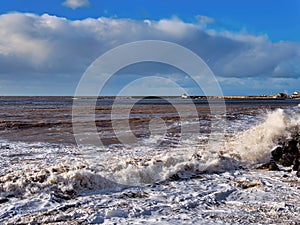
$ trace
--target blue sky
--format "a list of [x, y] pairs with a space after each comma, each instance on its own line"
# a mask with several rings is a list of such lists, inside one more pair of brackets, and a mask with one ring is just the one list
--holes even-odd
[[[134, 1], [100, 0], [10, 0], [1, 2], [0, 9], [0, 65], [0, 95], [73, 95], [80, 78], [86, 69], [95, 59], [106, 51], [119, 45], [133, 41], [153, 39], [174, 42], [188, 48], [197, 54], [205, 61], [215, 74], [225, 94], [229, 95], [236, 94], [269, 94], [285, 91], [291, 92], [300, 89], [300, 0], [266, 0], [262, 1], [214, 0], [181, 1], [177, 0], [155, 0], [151, 1], [139, 0]], [[109, 83], [104, 94], [115, 95], [127, 82], [131, 82], [134, 78], [160, 74], [165, 77], [171, 78], [181, 84], [192, 94], [198, 94], [191, 83], [190, 87], [185, 75], [175, 69], [167, 69], [160, 65], [144, 66], [147, 73], [143, 70], [143, 66], [139, 66], [137, 75], [134, 68], [120, 71]], [[180, 94], [175, 90], [168, 89], [168, 85], [160, 85], [157, 90], [158, 94]]]

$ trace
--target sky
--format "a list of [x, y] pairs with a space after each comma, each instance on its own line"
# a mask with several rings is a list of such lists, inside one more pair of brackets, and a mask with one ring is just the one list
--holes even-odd
[[[175, 43], [188, 49], [200, 57], [214, 74], [225, 95], [268, 95], [283, 92], [291, 93], [300, 89], [300, 0], [259, 0], [246, 1], [232, 0], [192, 0], [188, 1], [176, 0], [154, 0], [150, 1], [140, 0], [25, 0], [2, 0], [0, 6], [0, 95], [73, 95], [84, 73], [96, 59], [112, 49], [127, 43], [146, 40], [159, 40]], [[183, 91], [192, 95], [203, 94], [190, 75], [174, 67], [156, 62], [135, 64], [121, 69], [110, 77], [99, 95], [117, 95], [126, 87], [130, 89], [130, 94], [142, 95], [152, 93], [156, 95], [181, 95]], [[149, 86], [149, 76], [152, 84]]]

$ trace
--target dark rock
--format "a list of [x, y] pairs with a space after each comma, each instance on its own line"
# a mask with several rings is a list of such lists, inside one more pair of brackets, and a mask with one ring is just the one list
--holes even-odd
[[294, 130], [291, 130], [292, 134], [291, 133], [291, 138], [287, 139], [283, 137], [277, 141], [282, 145], [275, 148], [271, 151], [271, 155], [272, 155], [271, 161], [269, 164], [262, 165], [261, 167], [274, 169], [277, 170], [275, 166], [272, 168], [272, 166], [271, 162], [273, 161], [285, 167], [289, 167], [292, 166], [292, 168], [287, 172], [297, 171], [296, 175], [300, 178], [300, 138], [299, 127], [295, 127]]
[[182, 180], [191, 179], [193, 177], [194, 173], [193, 173], [189, 171], [188, 171], [190, 168], [188, 167], [186, 168], [185, 168], [187, 171], [178, 171], [178, 172], [174, 174], [169, 177], [169, 180], [175, 181]]
[[295, 171], [299, 171], [300, 169], [300, 157], [296, 158], [295, 158], [293, 162], [293, 168], [291, 168]]
[[284, 153], [290, 153], [295, 154], [299, 153], [297, 145], [297, 141], [293, 139], [288, 141], [288, 145], [284, 147]]
[[17, 196], [13, 194], [9, 194], [4, 197], [9, 198], [13, 198]]
[[292, 166], [294, 161], [297, 156], [297, 155], [289, 153], [284, 153], [280, 159], [279, 158], [279, 163], [284, 166], [287, 167]]
[[256, 168], [259, 169], [266, 169], [272, 171], [280, 171], [280, 170], [276, 163], [274, 162], [268, 162], [270, 163], [266, 163]]
[[297, 170], [300, 165], [300, 160], [298, 160], [300, 157], [300, 138], [299, 127], [295, 127], [291, 129], [291, 133], [292, 131], [291, 138], [287, 139], [283, 137], [277, 141], [282, 145], [277, 147], [276, 147], [271, 151], [272, 159], [273, 160], [278, 163], [286, 167], [293, 166], [293, 170]]
[[283, 148], [280, 146], [277, 147], [271, 152], [272, 158], [274, 161], [278, 162], [279, 160], [282, 156], [283, 152]]
[[296, 130], [292, 136], [293, 140], [295, 140], [299, 145], [300, 141], [300, 134], [298, 129], [297, 132]]
[[177, 181], [181, 179], [179, 175], [177, 174], [179, 173], [176, 173], [172, 175], [168, 178], [173, 181]]
[[71, 189], [70, 190], [66, 190], [65, 192], [68, 197], [72, 198], [76, 196], [77, 194], [75, 190]]
[[269, 168], [267, 168], [271, 171], [280, 171], [280, 170], [276, 163], [275, 162], [271, 162], [269, 165]]
[[5, 198], [0, 198], [0, 204], [1, 204], [5, 203], [9, 201], [9, 199]]

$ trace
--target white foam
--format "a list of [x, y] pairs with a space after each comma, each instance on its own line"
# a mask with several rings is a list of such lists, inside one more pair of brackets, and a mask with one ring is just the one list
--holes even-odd
[[271, 149], [277, 144], [278, 137], [289, 136], [289, 129], [293, 126], [299, 124], [299, 115], [288, 116], [282, 109], [280, 109], [267, 113], [263, 122], [253, 126], [248, 130], [235, 133], [231, 138], [222, 143], [218, 143], [215, 149], [212, 148], [208, 149], [201, 147], [193, 147], [193, 145], [197, 146], [196, 142], [192, 142], [187, 145], [172, 149], [166, 153], [160, 153], [153, 151], [151, 156], [143, 156], [141, 153], [138, 158], [125, 158], [119, 157], [117, 164], [111, 164], [114, 172], [112, 175], [116, 181], [126, 184], [145, 184], [152, 183], [166, 179], [175, 174], [180, 172], [182, 176], [191, 173], [222, 171], [238, 168], [240, 166], [246, 166], [255, 163], [269, 162]]
[[[155, 144], [159, 139], [155, 136], [144, 145], [128, 146], [121, 148], [100, 149], [89, 147], [71, 147], [55, 146], [39, 143], [33, 144], [2, 142], [3, 146], [0, 154], [1, 169], [0, 184], [1, 198], [7, 198], [8, 202], [0, 203], [0, 223], [4, 221], [12, 224], [16, 222], [29, 223], [34, 220], [41, 222], [83, 221], [83, 223], [112, 223], [121, 224], [130, 222], [142, 224], [146, 222], [161, 223], [166, 222], [174, 224], [184, 221], [188, 224], [193, 224], [198, 222], [211, 224], [224, 222], [235, 223], [237, 217], [242, 217], [244, 222], [248, 223], [253, 222], [254, 216], [261, 216], [256, 222], [264, 218], [267, 223], [300, 221], [297, 212], [299, 212], [298, 201], [300, 195], [298, 187], [299, 180], [290, 172], [287, 179], [284, 171], [269, 172], [245, 170], [229, 171], [240, 166], [264, 161], [269, 159], [271, 149], [276, 143], [276, 139], [282, 135], [288, 136], [290, 128], [300, 124], [298, 114], [285, 113], [282, 109], [265, 114], [265, 119], [246, 130], [231, 134], [222, 147], [209, 151], [200, 142], [208, 137], [191, 138], [182, 143], [180, 147], [162, 149], [151, 148], [151, 144]], [[175, 179], [189, 177], [200, 172], [213, 172], [228, 171], [214, 174], [207, 173], [195, 179], [188, 179], [181, 182], [165, 182], [149, 186], [143, 184], [150, 184], [167, 179], [176, 173]], [[87, 151], [98, 156], [97, 160], [81, 159], [78, 154]], [[145, 186], [126, 189], [119, 183]], [[282, 212], [286, 213], [289, 219], [281, 218]], [[253, 208], [264, 209], [253, 213]], [[243, 121], [237, 123], [242, 126]]]
[[[18, 160], [24, 160], [21, 168], [12, 164], [1, 171], [5, 175], [1, 177], [0, 189], [4, 192], [12, 192], [18, 195], [22, 193], [30, 194], [54, 187], [63, 192], [70, 190], [78, 193], [93, 189], [106, 190], [120, 188], [119, 183], [126, 185], [137, 185], [150, 184], [167, 179], [174, 174], [183, 177], [198, 173], [229, 170], [243, 165], [268, 161], [270, 157], [270, 151], [275, 145], [278, 137], [289, 134], [289, 128], [300, 123], [298, 115], [288, 115], [281, 109], [266, 114], [264, 121], [245, 131], [235, 133], [223, 143], [218, 143], [215, 148], [206, 149], [201, 141], [206, 142], [207, 136], [192, 138], [181, 142], [181, 146], [162, 148], [152, 148], [151, 146], [159, 141], [158, 136], [154, 136], [141, 144], [130, 147], [111, 149], [92, 149], [93, 153], [87, 150], [92, 147], [84, 147], [76, 149], [46, 146], [40, 145], [35, 149], [35, 145], [15, 144], [9, 143], [16, 153], [28, 154], [22, 158], [18, 157]], [[81, 159], [71, 152], [85, 152], [89, 156]], [[7, 150], [3, 150], [2, 154], [12, 154]], [[2, 160], [3, 166], [7, 165], [7, 161]], [[55, 172], [44, 168], [54, 168]], [[38, 184], [37, 180], [42, 180]], [[93, 172], [86, 168], [89, 167]]]
[[291, 121], [286, 115], [282, 109], [277, 109], [276, 111], [268, 113], [264, 122], [261, 123], [250, 128], [251, 129], [236, 134], [233, 141], [228, 143], [230, 148], [226, 151], [232, 151], [240, 156], [242, 160], [246, 161], [250, 163], [265, 162], [270, 160], [270, 151], [276, 143], [276, 141], [279, 137], [287, 134], [287, 128], [291, 125]]

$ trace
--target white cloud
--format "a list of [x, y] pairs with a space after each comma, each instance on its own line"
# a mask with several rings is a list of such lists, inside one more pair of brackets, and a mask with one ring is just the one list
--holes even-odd
[[[296, 78], [300, 76], [300, 44], [295, 42], [280, 42], [272, 43], [266, 35], [255, 36], [243, 31], [236, 33], [228, 31], [209, 30], [198, 24], [185, 23], [177, 18], [155, 21], [151, 20], [143, 21], [127, 19], [116, 19], [108, 18], [88, 19], [72, 21], [67, 19], [45, 14], [40, 16], [32, 14], [12, 13], [0, 15], [0, 76], [10, 76], [11, 80], [18, 82], [20, 74], [31, 79], [33, 74], [46, 77], [50, 80], [54, 75], [61, 74], [73, 75], [73, 80], [78, 79], [92, 61], [108, 50], [121, 44], [133, 41], [151, 39], [162, 40], [174, 42], [189, 48], [201, 57], [210, 67], [217, 76], [225, 78], [237, 78], [242, 79], [246, 77], [261, 79], [266, 78]], [[158, 67], [154, 68], [153, 74], [159, 73], [161, 68], [166, 74], [175, 72]], [[138, 72], [139, 76], [143, 76], [143, 70], [151, 74], [151, 68], [144, 69], [140, 68]], [[201, 21], [214, 22], [203, 17]]]
[[[5, 58], [13, 57], [20, 58], [27, 58], [28, 62], [33, 64], [38, 63], [44, 60], [49, 51], [46, 44], [47, 40], [45, 39], [33, 36], [32, 34], [36, 32], [36, 28], [29, 26], [33, 23], [36, 23], [36, 19], [32, 15], [26, 14], [8, 14], [0, 17], [0, 34], [2, 38], [0, 44], [0, 49], [1, 55], [5, 56]], [[9, 26], [13, 24], [15, 26]]]
[[197, 19], [199, 24], [203, 27], [205, 27], [209, 24], [214, 24], [215, 22], [215, 20], [213, 18], [202, 15], [200, 15], [196, 16]]
[[162, 32], [166, 34], [169, 34], [176, 37], [181, 37], [187, 34], [191, 31], [191, 32], [197, 29], [195, 25], [185, 23], [180, 20], [176, 18], [175, 18], [171, 20], [164, 19], [159, 21], [155, 23], [154, 24], [153, 28], [157, 29]]
[[90, 5], [90, 4], [89, 0], [67, 0], [64, 2], [63, 3], [64, 6], [69, 7], [73, 9], [79, 8], [82, 7], [86, 7]]

